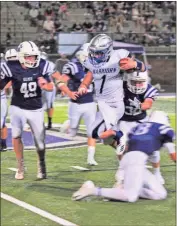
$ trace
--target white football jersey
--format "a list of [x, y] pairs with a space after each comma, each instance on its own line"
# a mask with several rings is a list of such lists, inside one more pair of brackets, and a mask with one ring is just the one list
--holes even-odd
[[119, 63], [120, 59], [128, 57], [129, 53], [130, 52], [124, 49], [119, 49], [121, 50], [113, 50], [113, 51], [108, 62], [101, 63], [96, 66], [92, 65], [89, 60], [89, 59], [86, 61], [84, 66], [90, 71], [92, 72], [95, 86], [96, 98], [98, 100], [103, 100], [107, 102], [117, 102], [121, 100], [123, 100], [124, 95], [123, 88], [123, 77], [120, 73]]

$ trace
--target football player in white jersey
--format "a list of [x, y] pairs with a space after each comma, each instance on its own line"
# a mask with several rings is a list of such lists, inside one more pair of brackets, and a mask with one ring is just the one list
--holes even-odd
[[154, 111], [150, 116], [148, 121], [142, 123], [135, 127], [129, 135], [128, 150], [124, 155], [120, 163], [125, 172], [125, 181], [123, 187], [105, 188], [96, 187], [92, 181], [88, 181], [84, 183], [80, 189], [73, 194], [73, 200], [80, 200], [86, 197], [91, 196], [96, 196], [106, 198], [110, 200], [118, 200], [126, 202], [130, 202], [134, 203], [140, 198], [152, 200], [161, 200], [166, 199], [167, 195], [166, 189], [146, 167], [146, 163], [149, 156], [153, 154], [154, 151], [159, 151], [161, 147], [166, 147], [168, 150], [170, 158], [176, 163], [176, 155], [175, 146], [173, 142], [174, 138], [174, 130], [170, 126], [167, 114], [164, 112], [158, 111]]
[[[48, 119], [48, 124], [47, 129], [51, 129], [52, 127], [52, 120], [54, 112], [54, 110], [53, 106], [56, 94], [56, 90], [55, 85], [53, 91], [49, 92], [44, 90], [42, 90], [43, 108], [47, 111]], [[47, 60], [48, 60], [48, 56], [47, 53], [43, 52], [41, 52], [41, 55], [40, 55], [42, 59]], [[51, 68], [52, 66], [54, 71], [55, 65], [54, 63], [50, 61]], [[53, 80], [52, 76], [51, 79], [52, 80]]]
[[99, 138], [103, 139], [104, 143], [112, 145], [114, 139], [118, 142], [117, 150], [121, 151], [125, 146], [125, 139], [122, 131], [117, 131], [117, 126], [119, 119], [123, 116], [124, 112], [124, 104], [123, 100], [124, 96], [123, 87], [123, 75], [120, 70], [128, 70], [130, 69], [144, 71], [146, 70], [145, 65], [141, 62], [131, 58], [131, 54], [127, 50], [123, 49], [117, 50], [113, 50], [113, 43], [112, 39], [108, 36], [104, 34], [99, 34], [92, 39], [89, 46], [88, 51], [89, 55], [88, 60], [84, 62], [84, 66], [89, 70], [79, 88], [78, 93], [83, 94], [87, 93], [87, 89], [90, 84], [94, 79], [95, 90], [96, 94], [96, 98], [98, 103], [99, 112], [97, 112], [96, 119], [94, 125], [92, 129], [92, 138]]
[[37, 178], [42, 179], [46, 179], [45, 149], [45, 138], [44, 117], [44, 113], [42, 107], [41, 89], [44, 89], [49, 91], [53, 90], [53, 84], [50, 79], [50, 74], [54, 73], [50, 67], [50, 63], [40, 58], [40, 53], [38, 48], [32, 41], [26, 41], [21, 43], [18, 47], [18, 60], [12, 61], [2, 62], [0, 70], [0, 89], [2, 90], [9, 81], [13, 82], [12, 83], [13, 94], [12, 96], [10, 110], [9, 110], [12, 128], [12, 133], [13, 147], [16, 155], [18, 172], [17, 170], [15, 177], [18, 180], [24, 179], [24, 169], [23, 146], [22, 140], [21, 138], [23, 130], [24, 124], [28, 122], [34, 136], [34, 140], [37, 151], [38, 159], [38, 167]]

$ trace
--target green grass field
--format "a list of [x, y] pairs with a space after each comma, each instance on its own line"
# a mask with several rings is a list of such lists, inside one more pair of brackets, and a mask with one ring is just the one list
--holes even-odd
[[[97, 186], [111, 187], [114, 183], [114, 175], [117, 167], [117, 163], [113, 149], [109, 147], [98, 144], [96, 152], [96, 159], [100, 165], [90, 168], [91, 171], [81, 171], [71, 168], [72, 165], [78, 165], [83, 167], [87, 167], [86, 162], [87, 152], [86, 147], [51, 151], [47, 151], [47, 159], [48, 179], [43, 181], [36, 181], [36, 153], [32, 151], [25, 152], [25, 161], [27, 169], [24, 181], [16, 181], [14, 178], [14, 173], [7, 168], [12, 167], [16, 167], [16, 162], [14, 153], [9, 151], [1, 154], [1, 192], [12, 196], [20, 200], [40, 208], [60, 217], [70, 221], [80, 226], [170, 226], [175, 226], [176, 200], [175, 182], [176, 178], [175, 169], [175, 164], [168, 159], [168, 154], [164, 151], [161, 152], [161, 170], [166, 182], [165, 186], [168, 191], [168, 199], [161, 201], [140, 200], [134, 204], [119, 202], [105, 202], [100, 199], [92, 198], [79, 202], [75, 202], [71, 200], [72, 193], [77, 190], [84, 181], [89, 180], [93, 180]], [[22, 208], [16, 205], [1, 199], [1, 226], [54, 226], [58, 224]], [[175, 128], [175, 100], [170, 99], [168, 100], [159, 100], [154, 104], [154, 109], [166, 110], [169, 114], [173, 128]], [[67, 106], [65, 107], [57, 107], [55, 111], [55, 122], [61, 123], [67, 119]]]

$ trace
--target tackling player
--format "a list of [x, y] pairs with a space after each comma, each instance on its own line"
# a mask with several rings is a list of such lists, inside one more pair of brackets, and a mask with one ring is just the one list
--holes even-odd
[[67, 94], [70, 98], [68, 113], [69, 117], [69, 132], [71, 136], [75, 136], [77, 132], [79, 127], [80, 121], [83, 117], [87, 130], [88, 142], [88, 149], [87, 164], [92, 165], [97, 165], [97, 163], [94, 158], [95, 152], [95, 139], [92, 138], [91, 131], [91, 127], [95, 120], [95, 119], [97, 108], [93, 98], [93, 88], [91, 83], [86, 94], [81, 96], [77, 95], [77, 91], [81, 83], [84, 78], [86, 71], [84, 70], [86, 70], [83, 66], [83, 61], [89, 56], [82, 50], [81, 50], [76, 53], [76, 58], [75, 62], [70, 62], [64, 65], [62, 73], [62, 78], [58, 84], [58, 86], [60, 90]]
[[[113, 42], [110, 37], [104, 34], [99, 34], [92, 39], [89, 46], [88, 50], [89, 54], [88, 59], [83, 65], [90, 71], [86, 75], [79, 88], [78, 91], [80, 95], [87, 93], [87, 89], [93, 80], [95, 85], [96, 97], [98, 104], [99, 112], [97, 112], [96, 119], [93, 126], [92, 131], [92, 137], [98, 139], [96, 138], [101, 138], [104, 142], [112, 144], [113, 139], [107, 140], [107, 138], [113, 138], [118, 142], [117, 150], [121, 151], [121, 150], [125, 145], [125, 139], [122, 131], [117, 131], [117, 126], [118, 122], [124, 113], [124, 104], [123, 99], [124, 95], [123, 88], [123, 76], [120, 70], [125, 70], [132, 69], [136, 70], [145, 71], [145, 67], [143, 63], [132, 59], [130, 54], [127, 50], [123, 49], [117, 50], [113, 50]], [[120, 61], [122, 63], [119, 65]]]
[[161, 200], [166, 199], [167, 195], [167, 191], [164, 187], [156, 178], [146, 167], [146, 163], [150, 155], [155, 151], [159, 150], [163, 146], [167, 148], [170, 156], [173, 161], [176, 162], [176, 157], [175, 146], [173, 142], [174, 136], [174, 132], [169, 123], [168, 117], [165, 112], [158, 111], [154, 111], [150, 116], [148, 121], [140, 124], [136, 127], [133, 130], [129, 135], [128, 150], [124, 155], [120, 163], [122, 168], [124, 169], [125, 175], [124, 185], [123, 188], [118, 187], [114, 188], [98, 188], [90, 181], [85, 182], [79, 190], [73, 194], [73, 200], [80, 200], [88, 196], [95, 196], [107, 198], [113, 200], [118, 200], [128, 202], [136, 202], [139, 198], [143, 198], [153, 200]]
[[45, 150], [45, 142], [44, 113], [42, 109], [41, 89], [49, 90], [49, 91], [53, 90], [53, 84], [50, 79], [49, 75], [54, 72], [51, 70], [50, 63], [40, 58], [40, 53], [37, 46], [32, 41], [26, 41], [21, 43], [18, 47], [18, 61], [10, 61], [1, 63], [1, 70], [0, 89], [3, 89], [8, 82], [11, 81], [12, 85], [13, 92], [10, 109], [10, 116], [12, 128], [13, 145], [16, 156], [17, 161], [18, 169], [15, 176], [16, 179], [20, 180], [24, 178], [24, 167], [23, 148], [23, 144], [21, 138], [25, 121], [29, 124], [33, 134], [38, 156], [38, 170], [37, 177], [41, 179], [46, 179]]
[[[158, 95], [158, 90], [150, 84], [148, 84], [148, 77], [147, 72], [133, 72], [133, 73], [127, 75], [127, 81], [124, 82], [124, 97], [125, 111], [123, 116], [119, 122], [119, 128], [125, 135], [127, 140], [128, 133], [132, 130], [131, 129], [141, 123], [146, 121], [148, 117], [147, 116], [147, 110], [152, 108], [153, 103], [156, 98]], [[154, 169], [154, 173], [157, 179], [163, 184], [165, 183], [163, 178], [160, 172], [160, 155], [159, 151], [155, 151], [157, 152], [153, 152], [153, 154], [149, 159], [152, 163]], [[123, 180], [123, 173], [120, 168], [118, 172], [117, 177], [118, 184], [121, 184], [121, 180]], [[122, 153], [118, 153], [118, 157], [120, 158]]]

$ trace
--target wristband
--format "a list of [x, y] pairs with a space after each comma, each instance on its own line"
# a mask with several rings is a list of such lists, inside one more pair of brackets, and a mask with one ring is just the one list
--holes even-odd
[[142, 69], [143, 63], [140, 61], [136, 61], [137, 63], [136, 70], [137, 70], [141, 71]]

